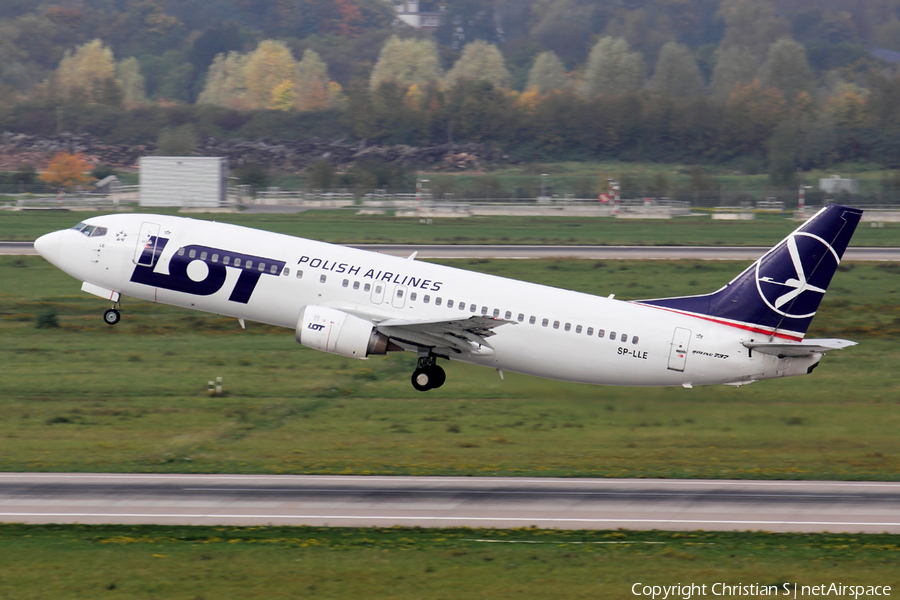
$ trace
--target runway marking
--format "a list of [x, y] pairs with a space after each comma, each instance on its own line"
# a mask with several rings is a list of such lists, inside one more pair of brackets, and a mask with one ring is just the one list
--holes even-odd
[[[182, 488], [182, 491], [282, 493], [304, 493], [308, 494], [323, 493], [362, 494], [426, 494], [453, 493], [469, 495], [534, 495], [571, 496], [632, 496], [640, 493], [633, 491], [614, 492], [592, 491], [555, 491], [533, 490], [488, 490], [435, 488], [424, 490], [389, 488], [373, 490], [346, 488], [297, 489], [285, 488], [227, 488], [211, 487], [209, 488]], [[728, 494], [728, 498], [746, 497], [751, 498], [779, 498], [802, 499], [835, 498], [862, 499], [863, 495], [819, 494], [766, 494], [737, 493]], [[641, 497], [691, 497], [709, 494], [711, 492], [654, 492], [650, 493], [641, 493]]]
[[757, 520], [711, 520], [689, 519], [643, 519], [579, 518], [539, 517], [535, 518], [517, 517], [474, 517], [428, 516], [411, 517], [407, 516], [341, 515], [269, 515], [223, 514], [135, 513], [60, 513], [18, 512], [16, 513], [0, 513], [0, 517], [47, 517], [70, 518], [161, 518], [222, 519], [247, 519], [272, 520], [277, 519], [308, 520], [370, 520], [393, 521], [461, 521], [490, 522], [605, 523], [679, 524], [686, 525], [793, 525], [899, 527], [900, 522], [855, 522], [833, 521], [779, 521]]

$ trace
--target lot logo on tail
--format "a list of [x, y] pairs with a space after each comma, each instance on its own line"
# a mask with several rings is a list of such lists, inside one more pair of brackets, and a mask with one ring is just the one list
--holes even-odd
[[794, 233], [756, 264], [756, 286], [762, 300], [771, 310], [785, 317], [800, 319], [814, 316], [831, 277], [840, 262], [840, 256], [830, 244], [820, 237], [808, 232], [799, 231]]

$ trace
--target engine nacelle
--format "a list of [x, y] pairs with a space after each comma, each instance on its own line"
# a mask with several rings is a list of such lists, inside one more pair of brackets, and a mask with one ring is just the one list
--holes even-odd
[[319, 350], [348, 357], [363, 359], [369, 355], [385, 355], [389, 347], [389, 338], [375, 330], [373, 323], [339, 310], [315, 305], [307, 305], [300, 313], [294, 338], [302, 345]]

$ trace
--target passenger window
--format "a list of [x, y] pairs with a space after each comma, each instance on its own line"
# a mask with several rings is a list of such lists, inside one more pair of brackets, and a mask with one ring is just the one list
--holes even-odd
[[570, 323], [566, 323], [564, 327], [565, 332], [566, 331], [570, 331], [571, 329], [571, 325]]
[[544, 318], [541, 323], [543, 327], [547, 327], [549, 323], [549, 320], [546, 318]]
[[579, 334], [582, 332], [582, 327], [581, 325], [577, 325], [575, 331], [578, 335]]
[[615, 332], [611, 332], [609, 338], [610, 339], [613, 341], [617, 340], [616, 339], [616, 334]]
[[560, 324], [561, 323], [557, 320], [558, 321], [554, 321], [553, 326], [554, 329], [558, 329]]
[[241, 265], [241, 259], [239, 258], [235, 258], [234, 262], [234, 266], [236, 267], [240, 267]]
[[435, 304], [436, 306], [440, 306], [442, 303], [442, 298], [438, 297], [435, 300]]
[[470, 307], [470, 311], [471, 313], [475, 313], [477, 309], [476, 305], [475, 304], [471, 304]]
[[426, 305], [427, 304], [430, 302], [430, 295], [426, 295], [423, 297], [423, 301]]
[[397, 289], [396, 292], [396, 297], [398, 298], [402, 298], [403, 296], [403, 289]]
[[327, 278], [326, 279], [326, 275], [322, 274], [320, 277], [320, 283], [325, 283]]
[[382, 292], [382, 286], [380, 285], [376, 285], [375, 289], [375, 293], [377, 294], [381, 294]]
[[203, 251], [205, 252], [201, 252], [200, 256], [200, 260], [205, 261], [207, 257], [207, 252]]
[[367, 283], [364, 286], [364, 292], [369, 292], [371, 289], [371, 284]]
[[179, 248], [177, 253], [179, 256], [183, 256], [185, 253], [185, 249], [186, 248], [183, 247]]
[[459, 310], [465, 310], [466, 303], [464, 302], [459, 302], [458, 305]]
[[454, 304], [454, 302], [451, 298], [451, 300], [448, 300], [446, 306], [449, 308], [453, 308]]
[[620, 341], [624, 343], [625, 341], [626, 343], [628, 339], [628, 335], [626, 334], [622, 334], [621, 337]]
[[284, 276], [289, 276], [290, 274], [290, 270], [288, 267], [284, 267], [282, 274]]
[[638, 344], [639, 340], [639, 338], [638, 336], [634, 336], [632, 339], [632, 344]]
[[588, 336], [592, 336], [594, 331], [592, 327], [588, 327], [586, 331], [586, 335]]
[[[229, 265], [230, 261], [230, 257], [229, 256], [225, 256], [223, 259], [223, 264], [225, 265]], [[183, 255], [183, 252], [182, 253]]]
[[524, 314], [520, 313], [519, 312], [517, 319], [517, 321], [521, 323], [522, 322], [524, 321]]
[[600, 338], [604, 338], [605, 336], [605, 330], [601, 329], [599, 329], [598, 332], [598, 337]]
[[303, 271], [298, 269], [296, 272], [296, 278], [298, 279], [302, 279], [303, 275]]
[[345, 279], [342, 282], [342, 287], [346, 288], [347, 287], [349, 286], [349, 280]]
[[271, 274], [276, 274], [277, 272], [277, 265], [272, 265], [270, 271]]
[[494, 318], [498, 318], [500, 313], [500, 310], [498, 309], [494, 309], [492, 315]]
[[481, 310], [481, 314], [485, 316], [488, 312], [488, 307], [484, 306], [482, 306]]
[[251, 260], [247, 260], [245, 264], [245, 268], [247, 269], [251, 269], [253, 265], [253, 261]]
[[216, 253], [214, 253], [211, 258], [211, 260], [213, 263], [217, 263], [218, 261], [219, 255]]
[[535, 316], [531, 316], [529, 320], [529, 324], [533, 324], [532, 325], [536, 323], [536, 318]]
[[360, 287], [360, 283], [358, 281], [354, 281], [353, 285], [353, 289], [357, 291]]
[[415, 301], [417, 298], [417, 294], [416, 292], [412, 292], [410, 295], [410, 299], [411, 301]]
[[196, 251], [193, 249], [189, 251], [189, 258], [193, 259], [194, 258], [196, 257]]
[[258, 271], [263, 272], [265, 271], [265, 263], [259, 263], [258, 267]]

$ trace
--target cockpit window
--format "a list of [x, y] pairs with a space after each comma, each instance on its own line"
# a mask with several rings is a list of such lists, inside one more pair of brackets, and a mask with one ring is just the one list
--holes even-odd
[[100, 227], [89, 225], [83, 222], [73, 227], [72, 229], [80, 232], [89, 237], [99, 237], [103, 236], [107, 234], [107, 228]]

